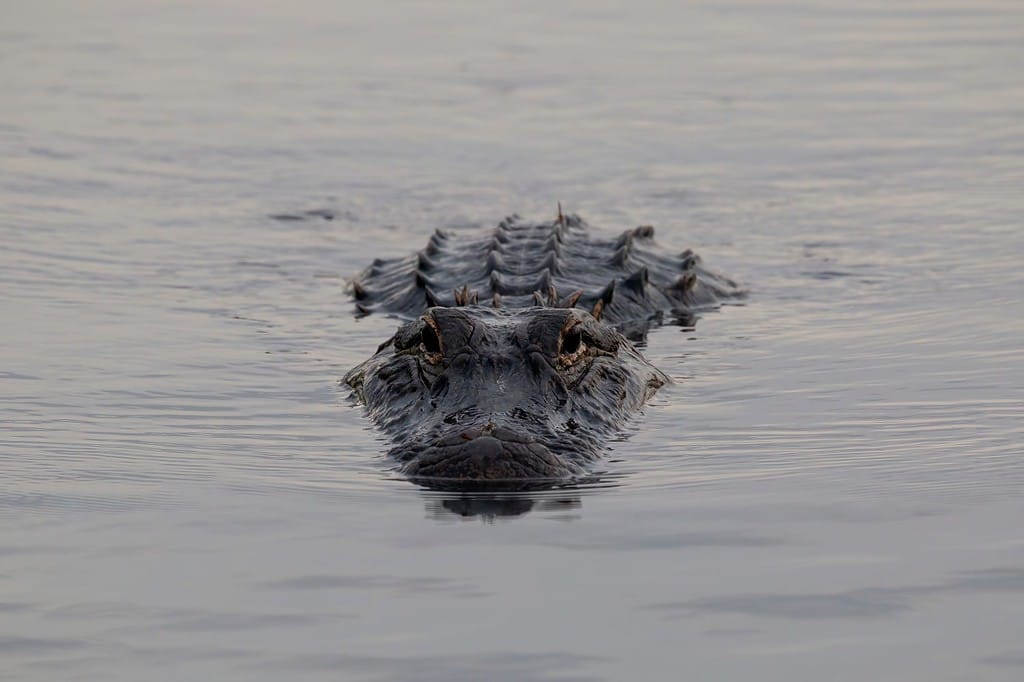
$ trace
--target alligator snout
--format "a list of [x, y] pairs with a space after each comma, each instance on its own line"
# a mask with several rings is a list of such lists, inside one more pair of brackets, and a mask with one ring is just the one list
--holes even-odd
[[458, 434], [441, 439], [414, 454], [402, 447], [395, 453], [399, 460], [409, 457], [403, 471], [413, 477], [450, 478], [462, 480], [503, 480], [563, 478], [577, 473], [578, 469], [568, 466], [565, 461], [533, 437], [504, 427], [497, 427], [491, 424], [489, 428], [465, 430]]

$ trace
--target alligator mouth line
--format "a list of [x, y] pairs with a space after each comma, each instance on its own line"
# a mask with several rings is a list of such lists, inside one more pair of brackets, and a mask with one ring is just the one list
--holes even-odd
[[[572, 463], [580, 457], [580, 452], [556, 452], [534, 435], [490, 421], [480, 428], [463, 428], [431, 441], [425, 446], [405, 444], [393, 450], [393, 457], [403, 463], [402, 470], [406, 475], [423, 479], [441, 479], [467, 481], [566, 480], [583, 472], [583, 468]], [[555, 434], [549, 432], [548, 440], [555, 438]]]

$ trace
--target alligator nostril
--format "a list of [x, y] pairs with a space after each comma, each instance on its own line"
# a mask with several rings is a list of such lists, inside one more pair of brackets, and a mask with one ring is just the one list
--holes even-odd
[[458, 418], [456, 414], [448, 414], [443, 419], [443, 423], [451, 425], [458, 423]]

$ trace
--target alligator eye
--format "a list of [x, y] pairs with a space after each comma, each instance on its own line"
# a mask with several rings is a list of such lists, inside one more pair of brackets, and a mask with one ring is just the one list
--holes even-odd
[[561, 345], [561, 354], [570, 355], [577, 352], [582, 342], [582, 335], [579, 326], [575, 326], [564, 334]]
[[421, 333], [421, 345], [423, 350], [429, 354], [441, 354], [441, 349], [440, 340], [434, 327], [429, 323], [423, 326]]
[[561, 365], [566, 366], [573, 364], [584, 354], [585, 346], [583, 338], [581, 325], [576, 325], [564, 332], [560, 340], [560, 347], [558, 360]]

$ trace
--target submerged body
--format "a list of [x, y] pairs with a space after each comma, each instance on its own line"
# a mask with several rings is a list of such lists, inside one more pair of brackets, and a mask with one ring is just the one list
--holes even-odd
[[694, 310], [743, 293], [731, 280], [704, 269], [692, 251], [671, 257], [653, 243], [653, 227], [638, 227], [613, 240], [594, 239], [580, 218], [560, 216], [552, 223], [530, 224], [508, 218], [482, 239], [463, 239], [437, 232], [426, 249], [409, 258], [376, 262], [352, 284], [359, 312], [386, 311], [412, 318], [368, 360], [344, 377], [367, 408], [370, 416], [397, 443], [391, 452], [404, 473], [417, 478], [456, 481], [512, 481], [561, 479], [585, 473], [587, 464], [600, 457], [606, 443], [669, 377], [648, 363], [627, 338], [640, 339], [666, 315], [689, 322]]

